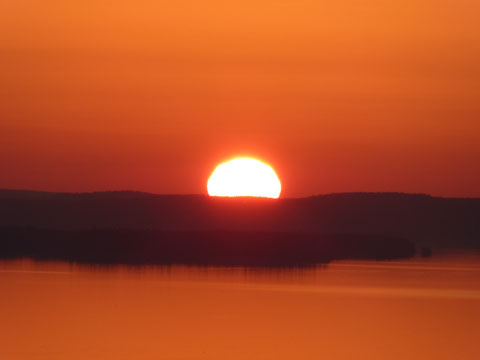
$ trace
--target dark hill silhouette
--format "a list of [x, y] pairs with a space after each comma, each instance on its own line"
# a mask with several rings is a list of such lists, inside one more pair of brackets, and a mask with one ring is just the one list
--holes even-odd
[[280, 199], [276, 200], [255, 198], [212, 198], [201, 195], [159, 195], [137, 192], [105, 192], [82, 194], [36, 192], [31, 191], [0, 190], [0, 227], [27, 227], [71, 230], [105, 228], [146, 229], [194, 231], [201, 230], [240, 230], [244, 231], [342, 233], [376, 235], [409, 239], [419, 247], [480, 248], [480, 199], [456, 198], [442, 198], [419, 194], [385, 193], [351, 193], [324, 195], [305, 198]]

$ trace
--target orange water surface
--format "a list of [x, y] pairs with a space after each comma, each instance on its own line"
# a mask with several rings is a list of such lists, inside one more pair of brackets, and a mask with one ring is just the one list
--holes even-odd
[[429, 259], [417, 258], [404, 261], [380, 262], [340, 262], [312, 269], [268, 269], [173, 267], [100, 267], [54, 262], [35, 262], [26, 260], [0, 262], [0, 359], [10, 360], [50, 359], [349, 359], [480, 359], [480, 253], [439, 254]]

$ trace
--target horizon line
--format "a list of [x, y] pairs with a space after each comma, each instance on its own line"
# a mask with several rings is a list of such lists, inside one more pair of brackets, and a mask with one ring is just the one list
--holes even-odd
[[107, 190], [85, 191], [61, 191], [39, 190], [30, 189], [0, 188], [0, 192], [18, 192], [46, 194], [71, 195], [88, 195], [112, 193], [133, 193], [156, 196], [199, 196], [209, 198], [239, 198], [275, 200], [304, 199], [319, 197], [341, 195], [397, 195], [420, 196], [432, 198], [457, 199], [480, 199], [480, 197], [476, 196], [469, 197], [463, 196], [448, 196], [434, 195], [426, 193], [416, 192], [388, 191], [347, 191], [343, 192], [321, 193], [311, 195], [294, 197], [280, 197], [276, 199], [270, 199], [265, 197], [245, 196], [233, 196], [229, 197], [215, 196], [211, 196], [207, 193], [201, 194], [203, 193], [157, 193], [138, 190], [125, 189], [121, 190]]

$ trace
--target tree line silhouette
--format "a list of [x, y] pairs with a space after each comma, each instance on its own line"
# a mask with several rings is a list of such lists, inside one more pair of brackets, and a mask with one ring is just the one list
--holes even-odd
[[363, 235], [275, 232], [227, 231], [175, 231], [153, 230], [110, 229], [74, 230], [60, 230], [29, 228], [0, 228], [0, 259], [11, 259], [28, 257], [37, 260], [59, 260], [97, 264], [149, 264], [168, 265], [177, 264], [200, 265], [241, 266], [308, 266], [343, 259], [373, 259], [378, 260], [393, 259], [413, 256], [416, 248], [411, 241], [390, 237]]

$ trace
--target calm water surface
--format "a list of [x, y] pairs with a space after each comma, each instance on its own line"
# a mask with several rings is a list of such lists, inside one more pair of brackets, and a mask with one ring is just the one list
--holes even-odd
[[28, 260], [0, 262], [0, 359], [247, 359], [480, 359], [480, 253], [458, 253], [440, 255], [427, 259], [385, 262], [338, 262], [325, 267], [303, 270], [278, 270], [178, 267], [96, 267], [64, 263], [34, 262]]

